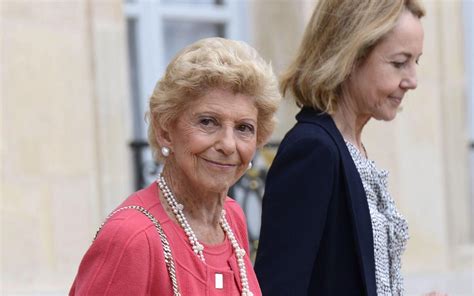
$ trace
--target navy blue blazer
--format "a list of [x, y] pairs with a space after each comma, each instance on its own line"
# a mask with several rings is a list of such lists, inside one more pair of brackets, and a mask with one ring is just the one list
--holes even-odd
[[360, 177], [342, 136], [330, 116], [304, 107], [296, 117], [297, 123], [286, 135], [279, 148], [268, 174], [263, 202], [261, 231], [255, 266], [256, 273], [264, 296], [289, 295], [293, 296], [306, 295], [365, 295], [376, 296], [375, 271], [372, 229], [370, 215], [365, 192]]

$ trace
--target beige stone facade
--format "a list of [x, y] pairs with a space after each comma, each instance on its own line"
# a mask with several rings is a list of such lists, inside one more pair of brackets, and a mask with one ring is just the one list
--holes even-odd
[[[0, 290], [2, 295], [64, 295], [71, 284], [81, 257], [89, 245], [95, 230], [109, 211], [133, 190], [133, 177], [131, 155], [128, 144], [131, 139], [131, 113], [125, 24], [122, 0], [52, 0], [32, 1], [1, 0], [0, 12], [1, 185], [0, 189], [1, 257]], [[428, 16], [423, 20], [425, 28], [425, 48], [419, 71], [419, 87], [405, 99], [404, 109], [392, 123], [371, 122], [363, 136], [370, 156], [379, 166], [390, 170], [390, 190], [401, 211], [409, 221], [411, 238], [403, 261], [409, 295], [435, 288], [445, 290], [454, 295], [473, 295], [474, 272], [473, 268], [472, 205], [474, 198], [469, 190], [474, 177], [468, 166], [468, 128], [462, 13], [461, 1], [451, 0], [425, 1]], [[254, 0], [249, 2], [251, 42], [266, 58], [271, 60], [277, 73], [286, 66], [297, 47], [314, 2], [309, 0]], [[287, 99], [279, 111], [280, 124], [273, 138], [279, 140], [293, 123], [297, 108]]]
[[120, 1], [1, 1], [1, 66], [2, 134], [1, 165], [2, 169], [1, 192], [1, 283], [2, 295], [53, 293], [64, 294], [71, 282], [82, 254], [91, 242], [91, 235], [107, 212], [133, 188], [127, 143], [129, 139], [128, 84], [123, 14]]

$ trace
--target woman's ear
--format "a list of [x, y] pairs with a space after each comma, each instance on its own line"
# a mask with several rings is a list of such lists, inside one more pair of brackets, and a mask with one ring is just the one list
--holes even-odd
[[166, 147], [171, 149], [172, 151], [172, 143], [170, 135], [169, 129], [170, 128], [161, 126], [161, 125], [154, 121], [152, 121], [153, 127], [154, 127], [155, 137], [160, 147]]

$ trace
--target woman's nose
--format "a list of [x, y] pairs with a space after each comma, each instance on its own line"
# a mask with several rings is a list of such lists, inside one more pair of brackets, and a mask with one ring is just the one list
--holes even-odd
[[401, 82], [400, 87], [404, 89], [416, 89], [418, 81], [417, 82], [417, 77], [416, 70], [413, 66], [413, 68], [409, 70], [407, 74], [403, 78]]
[[220, 151], [224, 154], [226, 155], [230, 155], [235, 152], [236, 148], [236, 143], [235, 138], [234, 129], [230, 127], [226, 127], [222, 129], [222, 130], [219, 134], [216, 144], [216, 150]]

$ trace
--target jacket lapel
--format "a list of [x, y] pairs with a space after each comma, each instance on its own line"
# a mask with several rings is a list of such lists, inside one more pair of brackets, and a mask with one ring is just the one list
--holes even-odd
[[342, 136], [331, 117], [327, 114], [308, 108], [303, 108], [296, 118], [300, 122], [314, 123], [325, 129], [337, 145], [343, 167], [345, 183], [348, 192], [350, 212], [353, 223], [353, 232], [357, 247], [357, 253], [359, 257], [359, 264], [367, 294], [376, 296], [375, 271], [375, 265], [373, 243], [372, 225], [366, 195], [358, 172]]

